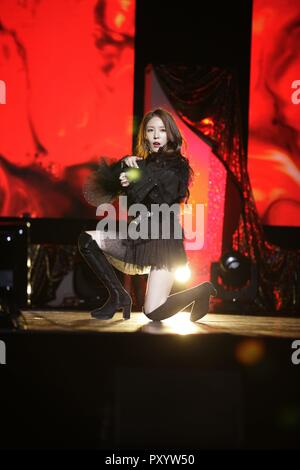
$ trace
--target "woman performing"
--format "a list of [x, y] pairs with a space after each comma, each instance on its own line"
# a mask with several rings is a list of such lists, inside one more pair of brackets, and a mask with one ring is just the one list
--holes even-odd
[[[135, 231], [129, 230], [124, 239], [119, 228], [114, 230], [99, 229], [81, 233], [78, 242], [79, 251], [90, 267], [109, 292], [109, 297], [105, 304], [91, 312], [92, 317], [100, 319], [110, 319], [117, 311], [123, 309], [123, 319], [130, 319], [132, 300], [129, 294], [123, 287], [112, 266], [127, 274], [148, 274], [146, 291], [143, 308], [143, 313], [153, 321], [165, 320], [192, 304], [191, 321], [197, 321], [208, 312], [210, 295], [216, 295], [216, 290], [209, 281], [170, 295], [174, 281], [175, 271], [178, 267], [186, 265], [187, 258], [183, 243], [184, 232], [174, 211], [170, 210], [171, 206], [178, 207], [181, 202], [187, 202], [189, 195], [189, 186], [193, 172], [188, 161], [181, 153], [183, 139], [172, 115], [164, 109], [159, 108], [146, 114], [141, 122], [138, 132], [135, 156], [127, 156], [110, 165], [103, 157], [96, 172], [92, 173], [84, 189], [86, 199], [95, 206], [116, 200], [117, 196], [126, 195], [129, 207], [133, 204], [142, 204], [146, 211], [141, 211], [139, 216], [129, 222], [130, 227], [146, 227], [146, 235], [137, 236]], [[155, 207], [170, 209], [157, 214]], [[167, 221], [170, 227], [166, 237], [165, 230]]]

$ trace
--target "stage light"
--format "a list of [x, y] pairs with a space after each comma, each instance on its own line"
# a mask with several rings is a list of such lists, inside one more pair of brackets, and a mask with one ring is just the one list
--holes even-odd
[[220, 266], [220, 275], [224, 283], [225, 284], [232, 287], [241, 287], [245, 285], [251, 276], [251, 264], [249, 259], [240, 253], [235, 251], [230, 252], [226, 253], [221, 257]]
[[178, 267], [175, 271], [175, 280], [181, 283], [183, 283], [187, 282], [191, 275], [190, 267], [187, 265], [184, 266]]
[[239, 311], [245, 313], [247, 309], [251, 310], [251, 304], [255, 299], [257, 294], [258, 284], [257, 266], [246, 256], [239, 252], [233, 250], [223, 254], [219, 262], [212, 263], [211, 268], [211, 280], [217, 290], [217, 296], [218, 300], [214, 306], [221, 311]]

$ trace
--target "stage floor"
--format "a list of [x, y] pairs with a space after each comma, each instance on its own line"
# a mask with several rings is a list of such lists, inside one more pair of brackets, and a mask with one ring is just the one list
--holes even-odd
[[92, 319], [89, 312], [81, 311], [35, 310], [23, 309], [27, 329], [1, 331], [1, 339], [6, 348], [6, 364], [0, 367], [1, 393], [2, 402], [0, 440], [2, 448], [69, 449], [244, 449], [264, 449], [299, 448], [300, 422], [300, 387], [298, 357], [293, 341], [300, 339], [300, 318], [285, 318], [222, 314], [208, 314], [196, 323], [189, 322], [189, 312], [182, 312], [162, 322], [150, 322], [142, 312], [134, 312], [130, 320], [124, 321], [121, 312], [116, 314], [113, 319], [104, 321]]
[[211, 334], [226, 334], [255, 337], [267, 337], [300, 338], [300, 318], [287, 318], [281, 317], [220, 314], [208, 314], [196, 323], [189, 322], [189, 312], [182, 312], [169, 319], [159, 322], [149, 321], [142, 312], [132, 312], [130, 320], [123, 321], [122, 312], [117, 312], [111, 320], [99, 320], [91, 318], [89, 312], [68, 311], [22, 310], [26, 323], [27, 331], [69, 332], [115, 333], [138, 333], [161, 334], [196, 335]]

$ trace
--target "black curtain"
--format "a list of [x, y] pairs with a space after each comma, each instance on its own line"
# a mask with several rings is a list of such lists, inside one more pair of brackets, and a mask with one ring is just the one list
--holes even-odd
[[258, 294], [253, 306], [254, 313], [270, 314], [279, 313], [297, 314], [300, 296], [300, 250], [286, 250], [269, 243], [266, 239], [257, 212], [247, 169], [246, 144], [243, 140], [241, 112], [238, 81], [234, 70], [222, 69], [218, 67], [179, 65], [155, 65], [154, 70], [162, 88], [178, 115], [186, 125], [202, 139], [212, 147], [213, 152], [226, 168], [228, 176], [232, 179], [241, 197], [241, 216], [237, 227], [232, 236], [231, 247], [245, 255], [257, 266], [258, 278]]

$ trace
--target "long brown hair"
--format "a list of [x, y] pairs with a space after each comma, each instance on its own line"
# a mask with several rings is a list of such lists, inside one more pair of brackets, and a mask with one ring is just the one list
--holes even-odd
[[163, 122], [166, 129], [167, 137], [167, 144], [161, 149], [168, 159], [168, 155], [176, 155], [179, 162], [178, 165], [178, 169], [180, 172], [181, 179], [180, 188], [180, 200], [187, 202], [190, 194], [189, 190], [189, 186], [192, 180], [194, 173], [187, 158], [182, 153], [182, 145], [186, 146], [186, 144], [171, 113], [162, 108], [158, 108], [145, 114], [139, 127], [135, 149], [135, 155], [141, 157], [145, 158], [151, 153], [146, 139], [146, 128], [149, 121], [154, 117], [159, 117]]
[[182, 136], [173, 117], [171, 113], [161, 108], [158, 108], [145, 114], [139, 127], [137, 138], [137, 142], [135, 148], [135, 155], [141, 157], [146, 158], [150, 152], [146, 138], [146, 128], [149, 121], [154, 117], [159, 117], [163, 122], [166, 129], [167, 137], [167, 143], [162, 150], [167, 153], [174, 153], [181, 154], [181, 148], [184, 141]]

